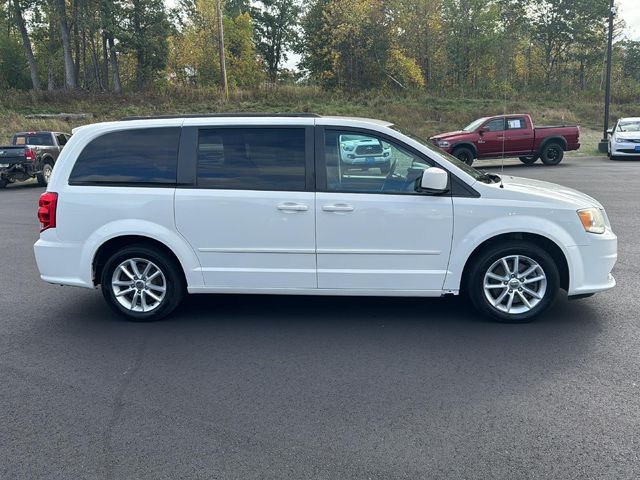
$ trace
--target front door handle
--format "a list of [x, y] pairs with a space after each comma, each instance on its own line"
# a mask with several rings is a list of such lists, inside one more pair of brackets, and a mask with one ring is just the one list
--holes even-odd
[[308, 205], [301, 204], [290, 202], [284, 202], [286, 203], [279, 204], [276, 208], [280, 211], [297, 212], [308, 211], [309, 208]]
[[328, 212], [350, 212], [354, 211], [354, 207], [350, 205], [346, 204], [336, 204], [332, 205], [326, 205], [322, 207], [322, 210]]

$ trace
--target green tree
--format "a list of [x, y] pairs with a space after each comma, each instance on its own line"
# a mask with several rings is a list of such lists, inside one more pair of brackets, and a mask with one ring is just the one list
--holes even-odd
[[302, 10], [299, 0], [258, 0], [253, 10], [253, 16], [255, 24], [256, 47], [266, 63], [267, 74], [271, 82], [275, 82], [282, 62], [287, 60], [287, 51], [296, 44], [298, 37], [297, 27]]

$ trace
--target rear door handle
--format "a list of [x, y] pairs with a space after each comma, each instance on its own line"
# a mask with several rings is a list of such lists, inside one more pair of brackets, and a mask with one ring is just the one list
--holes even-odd
[[336, 204], [332, 205], [326, 205], [322, 207], [322, 210], [328, 212], [350, 212], [354, 211], [354, 207], [350, 205], [346, 204]]
[[284, 202], [286, 203], [279, 204], [277, 207], [278, 210], [281, 211], [297, 212], [308, 211], [309, 208], [308, 205], [301, 204], [290, 202]]

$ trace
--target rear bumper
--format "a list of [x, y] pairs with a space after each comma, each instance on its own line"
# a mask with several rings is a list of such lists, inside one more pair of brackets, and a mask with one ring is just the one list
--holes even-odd
[[608, 228], [605, 233], [601, 235], [590, 234], [591, 240], [590, 245], [567, 247], [567, 253], [569, 262], [570, 276], [568, 295], [573, 296], [592, 294], [614, 288], [616, 282], [611, 272], [617, 260], [617, 236]]
[[52, 284], [76, 286], [88, 288], [94, 288], [93, 282], [91, 276], [91, 271], [87, 271], [82, 261], [82, 245], [74, 243], [66, 243], [51, 239], [48, 240], [42, 237], [52, 236], [46, 230], [41, 237], [34, 245], [34, 252], [41, 279]]

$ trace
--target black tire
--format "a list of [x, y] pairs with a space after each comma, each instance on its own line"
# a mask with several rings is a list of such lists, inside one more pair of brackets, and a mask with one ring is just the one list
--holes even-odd
[[538, 159], [538, 157], [536, 156], [528, 157], [519, 157], [519, 160], [524, 164], [528, 166], [533, 165]]
[[[560, 287], [560, 279], [558, 269], [552, 257], [544, 250], [535, 244], [524, 241], [512, 240], [494, 244], [485, 249], [476, 257], [465, 276], [465, 292], [477, 310], [499, 322], [510, 323], [524, 323], [529, 322], [549, 308], [556, 300]], [[546, 278], [546, 286], [541, 282], [531, 283], [520, 285], [535, 291], [541, 295], [540, 300], [530, 296], [527, 301], [531, 301], [533, 306], [528, 310], [520, 312], [510, 313], [501, 309], [490, 302], [486, 295], [495, 295], [497, 300], [506, 288], [505, 300], [507, 304], [512, 291], [514, 299], [511, 308], [518, 309], [527, 309], [521, 298], [529, 295], [518, 287], [512, 287], [509, 283], [517, 283], [518, 278], [509, 278], [507, 286], [502, 288], [499, 280], [487, 280], [493, 282], [497, 282], [497, 288], [486, 293], [485, 287], [485, 276], [494, 265], [500, 262], [502, 258], [516, 255], [520, 256], [520, 273], [524, 273], [527, 263], [524, 259], [532, 260], [538, 264]], [[531, 275], [539, 275], [539, 270], [535, 270]], [[512, 277], [509, 273], [504, 277]]]
[[[100, 280], [102, 293], [109, 306], [116, 312], [124, 316], [130, 321], [143, 322], [159, 320], [172, 312], [180, 303], [185, 295], [186, 289], [183, 273], [178, 263], [171, 257], [157, 248], [143, 244], [134, 244], [115, 252], [106, 262], [102, 271]], [[136, 259], [136, 265], [144, 265], [140, 260], [150, 262], [162, 272], [161, 284], [155, 286], [165, 287], [164, 297], [152, 307], [151, 311], [136, 311], [121, 304], [116, 296], [112, 282], [115, 271], [124, 261]], [[135, 309], [139, 303], [142, 309], [142, 300], [138, 299], [134, 305], [129, 299], [129, 295], [122, 295], [123, 301], [128, 301]], [[150, 284], [158, 280], [151, 280], [143, 283]], [[150, 290], [156, 295], [158, 290]], [[143, 292], [136, 287], [134, 291]], [[119, 288], [127, 289], [126, 285]], [[145, 287], [143, 291], [150, 292]], [[140, 297], [148, 295], [144, 295], [140, 292]]]
[[37, 181], [39, 186], [46, 187], [48, 184], [52, 170], [53, 170], [53, 164], [49, 162], [45, 162], [43, 165], [42, 171], [36, 175]]
[[0, 189], [4, 189], [10, 183], [8, 179], [4, 178], [0, 178]]
[[466, 147], [458, 147], [453, 151], [453, 155], [460, 160], [470, 166], [472, 165], [475, 158], [475, 156], [472, 150]]
[[540, 157], [543, 163], [549, 166], [558, 165], [562, 160], [564, 156], [564, 149], [559, 143], [553, 142], [546, 145], [542, 150]]

